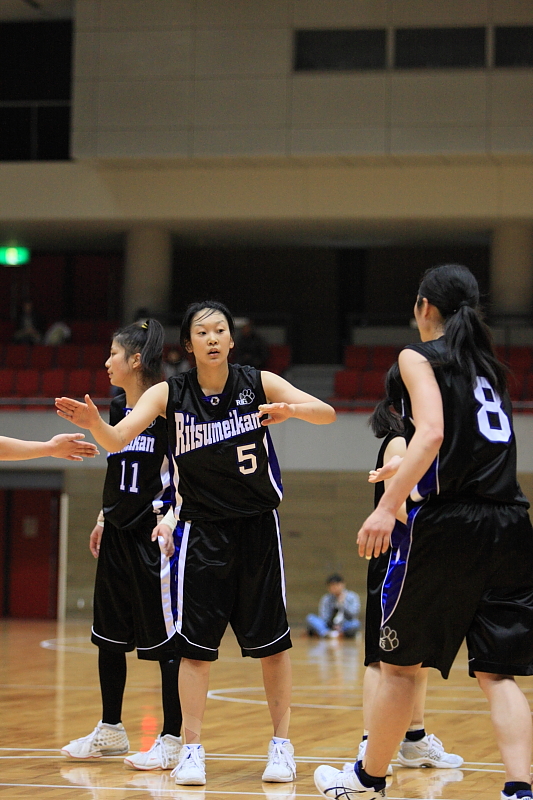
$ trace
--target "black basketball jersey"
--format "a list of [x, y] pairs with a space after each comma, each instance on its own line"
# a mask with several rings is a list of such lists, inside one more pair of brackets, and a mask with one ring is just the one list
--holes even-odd
[[260, 371], [252, 367], [229, 364], [229, 375], [222, 394], [209, 397], [204, 395], [198, 383], [196, 368], [170, 379], [167, 412], [173, 490], [177, 512], [182, 520], [233, 518], [258, 514], [277, 507], [283, 495], [279, 468], [268, 429], [260, 424], [258, 406], [266, 402]]
[[[107, 454], [107, 470], [103, 493], [103, 511], [105, 518], [115, 526], [121, 528], [133, 527], [147, 512], [166, 513], [170, 503], [170, 485], [167, 430], [166, 421], [163, 417], [158, 417], [152, 424], [119, 452]], [[110, 423], [113, 427], [132, 410], [126, 407], [126, 395], [122, 394], [112, 399], [110, 407]]]
[[[444, 338], [406, 346], [424, 356], [432, 364], [442, 397], [444, 416], [444, 438], [435, 461], [410, 495], [416, 503], [425, 497], [438, 495], [443, 500], [470, 500], [529, 505], [516, 480], [516, 443], [512, 425], [512, 407], [507, 391], [501, 399], [486, 377], [478, 376], [473, 388], [465, 375], [446, 363], [446, 347]], [[404, 390], [404, 423], [408, 443], [414, 434], [409, 394]]]

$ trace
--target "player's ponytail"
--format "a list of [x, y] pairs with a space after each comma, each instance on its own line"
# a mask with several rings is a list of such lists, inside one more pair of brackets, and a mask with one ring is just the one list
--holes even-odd
[[401, 436], [404, 432], [404, 425], [401, 417], [402, 411], [402, 393], [399, 368], [397, 362], [388, 371], [385, 380], [385, 396], [376, 406], [369, 420], [369, 424], [374, 434], [377, 438], [383, 438], [390, 433], [395, 433]]
[[473, 387], [477, 376], [485, 376], [500, 395], [506, 390], [506, 369], [499, 361], [495, 353], [491, 332], [487, 325], [483, 321], [479, 305], [479, 289], [476, 279], [469, 269], [461, 265], [452, 264], [434, 267], [426, 271], [419, 288], [417, 304], [420, 306], [424, 297], [438, 309], [444, 321], [444, 337], [447, 347], [447, 363], [451, 364], [460, 372], [467, 375]]
[[158, 321], [152, 318], [147, 319], [138, 321], [117, 331], [113, 336], [113, 340], [123, 347], [127, 358], [137, 353], [140, 353], [140, 373], [143, 384], [152, 385], [162, 380], [162, 365], [164, 338], [164, 329]]

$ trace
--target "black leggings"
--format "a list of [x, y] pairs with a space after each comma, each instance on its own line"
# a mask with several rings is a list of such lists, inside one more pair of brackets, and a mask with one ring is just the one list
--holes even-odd
[[[99, 656], [98, 663], [102, 702], [102, 721], [109, 724], [118, 724], [121, 720], [123, 698], [127, 675], [126, 654], [109, 651], [99, 648]], [[170, 734], [178, 737], [181, 731], [182, 717], [178, 691], [178, 675], [180, 658], [159, 662], [161, 671], [162, 686], [163, 728], [161, 735]]]

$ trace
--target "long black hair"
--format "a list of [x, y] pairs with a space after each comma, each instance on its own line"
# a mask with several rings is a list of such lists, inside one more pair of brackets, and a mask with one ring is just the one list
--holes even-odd
[[399, 368], [396, 361], [388, 372], [385, 379], [385, 396], [376, 406], [369, 420], [369, 424], [374, 434], [377, 438], [383, 438], [392, 432], [401, 436], [404, 432], [404, 425], [401, 417], [402, 411], [402, 387]]
[[191, 303], [186, 310], [183, 319], [180, 332], [180, 344], [185, 351], [190, 342], [192, 320], [197, 313], [205, 309], [210, 312], [217, 311], [223, 314], [226, 319], [231, 338], [234, 339], [235, 327], [234, 320], [230, 311], [222, 302], [214, 300], [205, 300]]
[[455, 264], [447, 264], [428, 269], [424, 274], [418, 292], [417, 304], [420, 308], [424, 297], [438, 309], [444, 321], [444, 339], [447, 346], [447, 362], [467, 376], [473, 387], [477, 376], [485, 376], [499, 394], [503, 394], [506, 388], [507, 380], [506, 368], [499, 361], [495, 352], [491, 332], [483, 320], [479, 304], [480, 298], [477, 280], [467, 267]]
[[158, 321], [152, 318], [140, 320], [116, 331], [111, 339], [124, 348], [126, 359], [135, 354], [140, 352], [140, 374], [143, 384], [152, 385], [162, 380], [162, 365], [164, 338], [164, 329]]

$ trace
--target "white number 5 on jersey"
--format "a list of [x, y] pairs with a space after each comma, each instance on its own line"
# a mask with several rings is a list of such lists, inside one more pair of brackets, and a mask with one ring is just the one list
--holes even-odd
[[255, 451], [256, 447], [256, 443], [252, 443], [247, 445], [238, 446], [237, 451], [238, 463], [242, 466], [239, 466], [239, 471], [243, 474], [250, 474], [255, 472], [257, 468], [257, 458], [255, 454], [249, 451]]
[[488, 440], [492, 442], [500, 442], [507, 443], [511, 438], [512, 433], [509, 419], [502, 406], [501, 399], [485, 377], [478, 377], [474, 389], [474, 395], [481, 406], [477, 413], [477, 422], [480, 433]]

